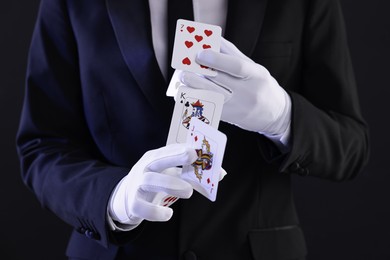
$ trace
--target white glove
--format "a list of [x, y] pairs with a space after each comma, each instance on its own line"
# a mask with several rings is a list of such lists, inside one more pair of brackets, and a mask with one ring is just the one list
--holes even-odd
[[110, 217], [114, 220], [126, 225], [138, 225], [145, 219], [151, 221], [168, 221], [174, 212], [171, 208], [159, 205], [160, 201], [155, 201], [156, 195], [163, 193], [180, 198], [189, 198], [193, 192], [192, 186], [187, 182], [180, 178], [181, 169], [174, 166], [188, 165], [194, 162], [198, 158], [195, 150], [183, 144], [174, 144], [146, 152], [138, 162], [133, 167], [129, 173], [118, 184], [114, 190], [109, 200], [108, 211]]
[[215, 69], [217, 72], [217, 76], [203, 76], [188, 72], [182, 72], [181, 79], [184, 84], [190, 87], [204, 89], [213, 90], [224, 94], [225, 98], [225, 102], [221, 119], [238, 126], [244, 129], [261, 133], [268, 135], [282, 135], [288, 129], [291, 119], [291, 100], [289, 96], [286, 92], [270, 74], [267, 69], [253, 61], [242, 53], [231, 43], [222, 38], [221, 53], [209, 50], [200, 51], [197, 56], [197, 62], [205, 66]]

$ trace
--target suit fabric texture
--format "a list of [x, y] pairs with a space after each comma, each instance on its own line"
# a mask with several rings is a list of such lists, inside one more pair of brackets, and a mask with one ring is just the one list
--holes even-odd
[[306, 254], [305, 241], [294, 206], [290, 182], [293, 175], [310, 176], [336, 181], [348, 180], [355, 177], [366, 163], [368, 151], [367, 125], [361, 115], [340, 5], [338, 0], [229, 0], [225, 37], [252, 59], [267, 68], [292, 98], [291, 149], [287, 154], [281, 154], [275, 145], [262, 135], [222, 122], [219, 129], [227, 135], [228, 139], [223, 165], [228, 174], [220, 184], [216, 202], [211, 202], [195, 192], [189, 200], [180, 200], [173, 205], [174, 215], [170, 221], [162, 223], [145, 222], [130, 232], [113, 232], [107, 226], [107, 204], [112, 190], [145, 152], [165, 145], [174, 104], [174, 100], [165, 96], [167, 84], [159, 69], [153, 50], [148, 6], [145, 0], [42, 0], [30, 49], [24, 104], [17, 139], [24, 182], [34, 193], [42, 205], [74, 228], [67, 251], [67, 257], [81, 259], [115, 259], [116, 255], [128, 255], [130, 259], [303, 259]]

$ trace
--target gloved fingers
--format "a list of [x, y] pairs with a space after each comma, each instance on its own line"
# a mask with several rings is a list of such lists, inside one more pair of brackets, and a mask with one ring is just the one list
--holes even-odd
[[232, 91], [226, 87], [220, 86], [214, 83], [208, 79], [204, 77], [191, 72], [182, 72], [181, 79], [183, 83], [184, 84], [189, 87], [198, 89], [202, 89], [214, 91], [223, 95], [224, 95], [224, 101], [227, 102], [231, 97], [231, 95]]
[[164, 147], [154, 150], [149, 151], [144, 155], [146, 162], [145, 169], [155, 172], [160, 172], [165, 169], [177, 166], [185, 165], [189, 165], [197, 159], [197, 155], [194, 149], [185, 144], [171, 144]]
[[221, 46], [221, 53], [223, 53], [238, 57], [243, 59], [249, 62], [255, 62], [252, 60], [240, 51], [234, 44], [222, 37]]
[[145, 172], [144, 177], [143, 184], [140, 185], [141, 192], [152, 192], [156, 193], [160, 192], [164, 192], [170, 195], [175, 196], [179, 198], [190, 198], [193, 192], [192, 186], [187, 182], [181, 179], [181, 178], [154, 172]]
[[157, 221], [161, 222], [163, 221], [167, 221], [171, 218], [173, 214], [173, 210], [171, 208], [163, 206], [158, 205], [141, 199], [136, 199], [132, 207], [131, 211], [133, 216], [137, 218], [145, 219], [151, 221]]
[[182, 168], [176, 167], [170, 167], [172, 168], [168, 168], [162, 171], [161, 173], [167, 175], [179, 177], [182, 171]]
[[229, 89], [229, 97], [227, 100], [225, 97], [225, 103], [233, 96], [236, 89], [238, 87], [242, 88], [243, 84], [240, 84], [239, 80], [243, 80], [240, 78], [234, 77], [228, 74], [223, 72], [219, 72], [216, 76], [211, 76], [213, 77], [206, 76], [207, 80], [211, 81], [214, 85], [220, 86], [221, 89]]
[[138, 225], [145, 219], [138, 217], [132, 215], [132, 216], [129, 217], [127, 221], [122, 222], [122, 223], [126, 223], [132, 225]]
[[[238, 57], [223, 53], [219, 53], [211, 50], [202, 50], [197, 54], [196, 59], [198, 63], [203, 65], [226, 73], [232, 76], [239, 78], [247, 78], [251, 75], [252, 69], [251, 65], [255, 64], [248, 61], [239, 57]], [[209, 79], [213, 76], [208, 76]]]

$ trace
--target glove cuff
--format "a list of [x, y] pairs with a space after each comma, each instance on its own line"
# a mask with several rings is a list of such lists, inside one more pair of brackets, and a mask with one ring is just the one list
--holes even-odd
[[121, 223], [113, 220], [111, 216], [110, 215], [109, 210], [107, 210], [107, 222], [110, 229], [110, 230], [117, 231], [121, 231], [123, 232], [132, 230], [136, 228], [140, 223], [141, 225], [142, 219], [136, 224], [131, 224]]
[[258, 132], [267, 136], [283, 136], [289, 128], [290, 126], [291, 120], [291, 116], [292, 104], [291, 99], [289, 95], [285, 90], [281, 88], [282, 91], [281, 91], [284, 96], [284, 106], [276, 120], [263, 130]]
[[[111, 227], [114, 221], [118, 222], [122, 225], [128, 228], [128, 226], [133, 226], [135, 227], [141, 223], [142, 219], [132, 216], [128, 216], [126, 209], [123, 205], [127, 205], [126, 186], [127, 186], [125, 182], [129, 175], [127, 175], [117, 184], [110, 197], [109, 202], [107, 206], [107, 210], [109, 219], [108, 220]], [[117, 229], [122, 230], [118, 226], [114, 224], [117, 228]]]

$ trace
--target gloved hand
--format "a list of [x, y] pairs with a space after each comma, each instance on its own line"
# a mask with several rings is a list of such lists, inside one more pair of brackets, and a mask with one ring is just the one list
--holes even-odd
[[146, 152], [138, 162], [133, 167], [129, 173], [118, 184], [110, 197], [108, 209], [111, 218], [123, 224], [130, 225], [137, 225], [145, 219], [151, 221], [168, 221], [174, 212], [171, 208], [160, 205], [160, 201], [154, 200], [158, 194], [165, 193], [180, 198], [188, 198], [193, 194], [193, 189], [191, 185], [180, 178], [181, 169], [174, 166], [184, 165], [188, 165], [194, 162], [198, 158], [195, 150], [183, 144], [174, 144]]
[[253, 61], [242, 53], [231, 43], [222, 38], [221, 53], [210, 50], [204, 50], [197, 54], [197, 62], [205, 66], [215, 69], [217, 72], [217, 76], [205, 76], [199, 75], [189, 72], [182, 72], [181, 79], [183, 83], [189, 87], [205, 89], [216, 91], [225, 95], [225, 102], [222, 114], [221, 120], [231, 123], [247, 130], [258, 132], [268, 135], [280, 135], [284, 133], [290, 125], [291, 117], [291, 100], [289, 96], [286, 92], [270, 74], [267, 69]]

